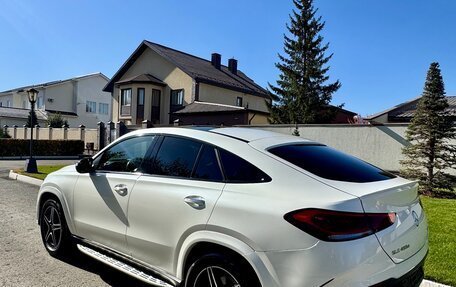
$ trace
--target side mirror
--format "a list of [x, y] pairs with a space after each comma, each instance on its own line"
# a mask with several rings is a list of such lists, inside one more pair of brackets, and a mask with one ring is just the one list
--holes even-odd
[[94, 170], [93, 165], [93, 159], [91, 158], [83, 158], [76, 164], [76, 168], [77, 172], [82, 173], [89, 173], [93, 171]]

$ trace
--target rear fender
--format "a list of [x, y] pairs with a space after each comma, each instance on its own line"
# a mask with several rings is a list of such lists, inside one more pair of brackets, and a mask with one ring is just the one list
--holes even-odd
[[185, 260], [195, 245], [202, 242], [216, 244], [228, 248], [242, 256], [252, 267], [255, 271], [262, 285], [263, 286], [274, 287], [279, 286], [276, 273], [275, 272], [267, 257], [260, 253], [255, 252], [250, 246], [238, 239], [225, 234], [219, 233], [218, 232], [203, 230], [205, 231], [198, 231], [193, 233], [187, 237], [181, 246], [177, 260], [176, 275], [178, 278], [183, 279], [185, 271]]

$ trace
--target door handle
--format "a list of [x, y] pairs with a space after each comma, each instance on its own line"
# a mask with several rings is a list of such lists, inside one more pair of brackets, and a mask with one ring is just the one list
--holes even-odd
[[200, 196], [188, 196], [184, 198], [184, 202], [186, 203], [193, 208], [200, 210], [204, 209], [206, 207], [204, 198]]
[[128, 189], [126, 185], [124, 184], [119, 184], [115, 186], [114, 187], [114, 191], [118, 193], [119, 195], [123, 196], [127, 195]]

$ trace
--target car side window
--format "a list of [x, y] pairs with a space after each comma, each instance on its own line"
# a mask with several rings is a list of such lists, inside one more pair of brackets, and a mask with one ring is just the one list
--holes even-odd
[[163, 140], [155, 158], [152, 163], [152, 172], [153, 174], [170, 176], [183, 177], [189, 178], [192, 172], [197, 157], [202, 146], [202, 144], [192, 140], [183, 138], [166, 136]]
[[134, 172], [140, 171], [141, 164], [145, 157], [153, 142], [154, 136], [141, 136], [139, 137], [129, 138], [111, 147], [102, 154], [96, 169], [100, 171]]
[[272, 181], [270, 177], [252, 164], [241, 158], [229, 152], [219, 148], [220, 157], [224, 171], [227, 182], [234, 183], [256, 183], [267, 182]]
[[198, 162], [194, 172], [191, 178], [211, 181], [223, 181], [223, 176], [219, 166], [216, 154], [216, 151], [213, 146], [205, 145], [204, 146], [199, 156]]

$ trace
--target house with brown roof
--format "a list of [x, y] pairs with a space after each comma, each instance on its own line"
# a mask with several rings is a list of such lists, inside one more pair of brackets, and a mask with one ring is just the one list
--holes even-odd
[[205, 59], [158, 44], [144, 40], [115, 74], [103, 90], [111, 93], [113, 99], [112, 112], [114, 122], [122, 122], [127, 125], [139, 125], [146, 119], [157, 125], [167, 125], [177, 121], [183, 125], [203, 125], [266, 124], [269, 113], [266, 103], [271, 101], [267, 91], [237, 68], [238, 62], [234, 59], [229, 59], [227, 65], [222, 65], [221, 54], [213, 53], [210, 60]]
[[[379, 123], [383, 124], [388, 123], [409, 123], [414, 115], [417, 108], [417, 105], [421, 97], [421, 96], [400, 104], [370, 116], [366, 117], [365, 119], [372, 123]], [[447, 101], [449, 105], [448, 112], [450, 116], [456, 121], [456, 96], [446, 96]]]

